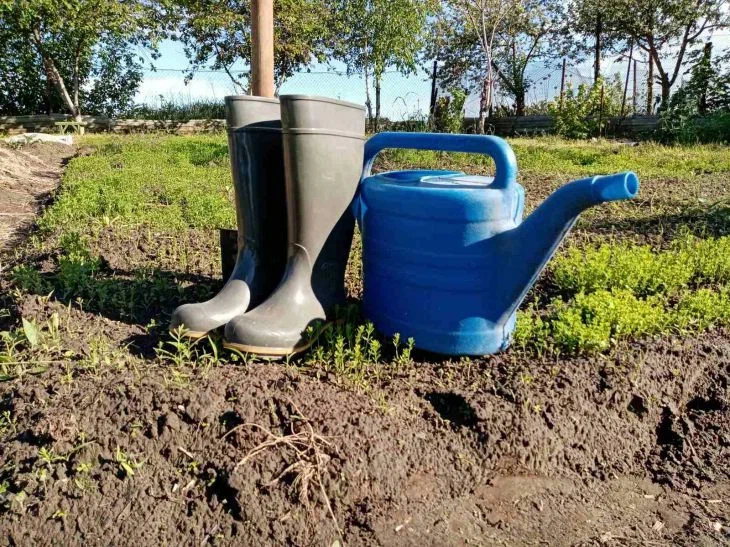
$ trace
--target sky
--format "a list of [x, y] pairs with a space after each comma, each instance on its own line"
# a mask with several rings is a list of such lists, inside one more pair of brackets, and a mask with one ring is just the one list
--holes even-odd
[[[146, 70], [136, 98], [138, 103], [158, 104], [162, 101], [187, 103], [202, 99], [222, 100], [226, 95], [239, 93], [226, 74], [218, 71], [198, 71], [190, 82], [185, 83], [185, 70], [188, 64], [182, 45], [178, 42], [167, 40], [160, 45], [160, 58], [154, 61], [157, 71]], [[279, 93], [305, 93], [331, 97], [365, 104], [365, 88], [363, 78], [357, 75], [347, 77], [343, 63], [334, 62], [330, 65], [317, 64], [295, 75], [284, 83]], [[417, 74], [406, 76], [390, 70], [384, 75], [382, 89], [382, 116], [397, 120], [423, 117], [428, 110], [431, 84], [427, 73], [421, 69]], [[528, 93], [528, 104], [551, 99], [559, 93], [560, 79], [560, 66], [546, 67], [538, 64], [527, 71], [535, 83]], [[567, 80], [575, 84], [592, 81], [592, 61], [588, 60], [580, 64], [568, 66]], [[624, 79], [626, 70], [626, 59], [621, 57], [608, 57], [602, 61], [602, 72], [607, 78], [618, 72]], [[715, 52], [730, 46], [730, 33], [714, 35]], [[466, 105], [466, 116], [475, 116], [478, 112], [478, 96], [469, 96]], [[644, 82], [646, 78], [646, 64], [639, 61], [637, 81]], [[233, 67], [233, 71], [247, 68], [242, 64]], [[142, 52], [150, 64], [152, 60], [147, 52]]]

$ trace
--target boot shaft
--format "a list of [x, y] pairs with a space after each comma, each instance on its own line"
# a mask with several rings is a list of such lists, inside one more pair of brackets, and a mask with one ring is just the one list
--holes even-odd
[[343, 230], [350, 232], [350, 239], [346, 243], [349, 251], [354, 220], [350, 212], [350, 205], [356, 193], [361, 172], [364, 146], [365, 110], [361, 106], [331, 99], [298, 95], [281, 96], [281, 104], [287, 198], [287, 215], [290, 245], [295, 245], [305, 248], [312, 262], [316, 261], [326, 242], [331, 240], [344, 241], [348, 235], [339, 233]]
[[284, 165], [279, 100], [247, 96], [230, 96], [225, 98], [230, 157], [234, 188], [238, 230], [238, 248], [240, 253], [246, 249], [273, 258], [274, 262], [281, 263], [285, 260], [287, 239]]

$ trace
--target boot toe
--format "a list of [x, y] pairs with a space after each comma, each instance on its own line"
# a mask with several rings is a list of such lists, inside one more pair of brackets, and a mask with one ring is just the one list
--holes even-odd
[[185, 304], [175, 309], [172, 315], [169, 327], [170, 331], [182, 327], [187, 331], [186, 334], [192, 337], [201, 337], [219, 326], [209, 318], [202, 308], [201, 304]]
[[225, 334], [226, 341], [234, 347], [239, 346], [245, 346], [247, 351], [255, 352], [259, 348], [288, 350], [296, 346], [302, 336], [299, 332], [281, 328], [266, 321], [259, 321], [254, 317], [244, 315], [234, 319], [226, 325]]

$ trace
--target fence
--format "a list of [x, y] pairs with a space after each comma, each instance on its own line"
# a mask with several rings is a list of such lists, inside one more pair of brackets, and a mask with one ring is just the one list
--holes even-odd
[[[178, 134], [189, 134], [224, 131], [225, 127], [225, 120], [214, 119], [210, 120], [151, 120], [117, 119], [93, 116], [83, 116], [82, 120], [89, 132], [134, 133], [160, 131]], [[547, 116], [527, 116], [488, 118], [485, 124], [489, 132], [501, 136], [550, 134], [554, 127], [553, 117]], [[30, 116], [0, 117], [0, 133], [14, 134], [28, 132], [56, 131], [55, 122], [70, 119], [65, 115], [37, 115]], [[609, 118], [603, 134], [609, 136], [641, 137], [648, 135], [657, 128], [659, 121], [657, 116], [640, 115], [623, 118]], [[423, 130], [405, 122], [390, 122], [383, 125], [382, 130]], [[475, 132], [477, 118], [465, 118], [464, 123], [464, 132]]]

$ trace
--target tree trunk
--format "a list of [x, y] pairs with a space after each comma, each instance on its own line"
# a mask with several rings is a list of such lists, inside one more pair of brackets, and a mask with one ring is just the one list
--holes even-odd
[[515, 98], [516, 116], [525, 116], [525, 106], [526, 108], [525, 99], [525, 92], [524, 88], [515, 93]]
[[370, 94], [369, 81], [369, 72], [366, 64], [364, 72], [365, 88], [366, 98], [365, 103], [367, 111], [368, 120], [368, 124], [371, 124], [373, 120], [373, 116], [372, 103]]
[[72, 100], [69, 94], [63, 79], [53, 60], [46, 52], [41, 39], [40, 32], [37, 28], [33, 30], [32, 41], [41, 58], [47, 78], [53, 82], [57, 88], [64, 102], [72, 115], [76, 118], [80, 115], [77, 107]]
[[52, 60], [44, 56], [42, 57], [47, 76], [56, 86], [60, 94], [70, 113], [75, 117], [79, 116], [79, 112], [77, 108], [69, 94], [64, 81], [58, 70]]
[[660, 111], [664, 111], [668, 107], [671, 91], [671, 84], [668, 78], [664, 74], [661, 77], [661, 94], [662, 100], [659, 109]]
[[75, 111], [76, 111], [75, 118], [76, 121], [80, 121], [79, 93], [79, 60], [77, 55], [74, 61], [73, 84], [73, 99]]
[[647, 99], [646, 110], [648, 115], [651, 115], [653, 112], [653, 99], [654, 69], [653, 58], [651, 54], [649, 54], [648, 66], [647, 85]]
[[381, 75], [377, 74], [374, 75], [375, 87], [375, 116], [374, 131], [377, 132], [379, 128], [379, 124], [381, 112]]
[[603, 28], [602, 15], [599, 13], [596, 20], [595, 37], [594, 67], [594, 84], [599, 80], [601, 73], [601, 55], [602, 45], [601, 41]]
[[489, 106], [489, 79], [487, 76], [482, 83], [482, 88], [480, 98], [480, 106], [478, 124], [476, 133], [484, 134], [485, 130], [486, 113], [487, 113]]

